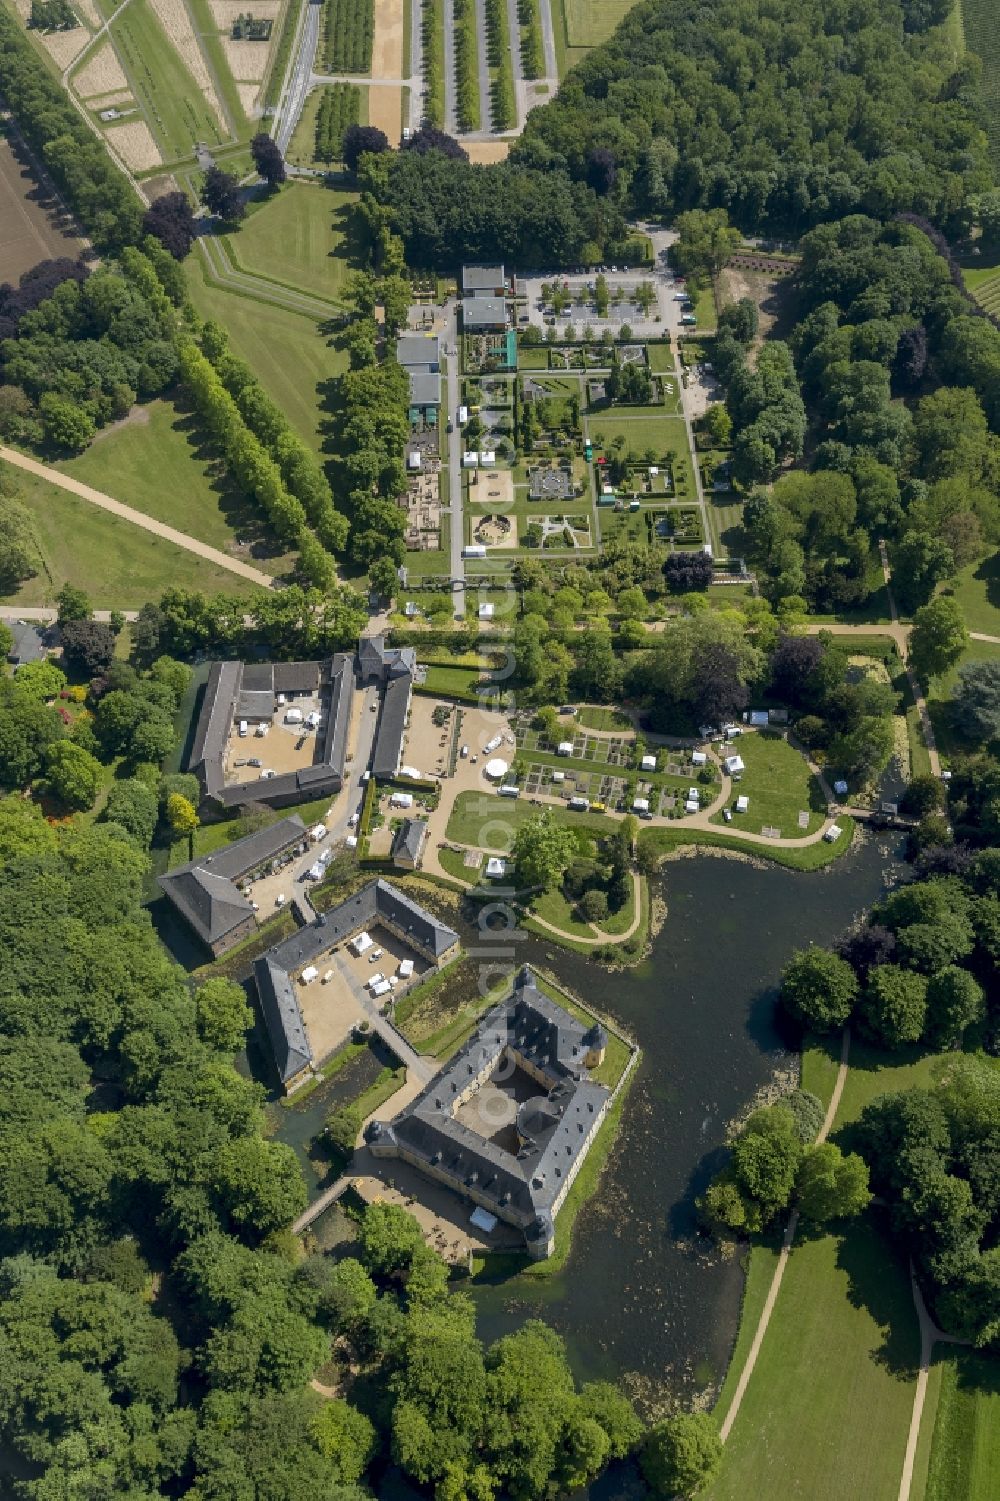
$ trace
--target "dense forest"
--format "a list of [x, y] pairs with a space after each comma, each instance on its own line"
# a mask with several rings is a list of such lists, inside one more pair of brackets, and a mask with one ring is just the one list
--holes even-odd
[[607, 46], [594, 50], [566, 78], [553, 102], [532, 113], [511, 160], [524, 167], [569, 173], [575, 183], [589, 182], [641, 214], [670, 214], [693, 207], [724, 207], [746, 233], [767, 228], [799, 233], [819, 221], [861, 211], [885, 218], [899, 211], [920, 212], [945, 228], [960, 224], [970, 196], [992, 185], [975, 92], [977, 64], [969, 57], [956, 67], [949, 41], [932, 27], [951, 10], [946, 0], [900, 6], [880, 0], [700, 0], [648, 0], [632, 9]]

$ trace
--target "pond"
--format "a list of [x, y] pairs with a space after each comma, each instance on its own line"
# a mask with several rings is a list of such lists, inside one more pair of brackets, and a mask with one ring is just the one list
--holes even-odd
[[599, 1192], [577, 1219], [572, 1252], [563, 1270], [548, 1279], [519, 1278], [473, 1287], [482, 1338], [491, 1341], [534, 1315], [562, 1332], [579, 1379], [618, 1379], [649, 1411], [667, 1395], [686, 1395], [722, 1379], [737, 1330], [743, 1279], [739, 1261], [725, 1259], [697, 1231], [694, 1203], [719, 1163], [727, 1126], [768, 1082], [782, 1076], [795, 1083], [798, 1065], [776, 1028], [775, 986], [793, 948], [830, 942], [878, 896], [898, 852], [893, 840], [869, 839], [823, 873], [803, 874], [708, 856], [669, 863], [659, 883], [668, 914], [648, 958], [638, 969], [614, 974], [533, 938], [517, 942], [517, 962], [541, 964], [583, 999], [620, 1021], [641, 1045], [644, 1055]]

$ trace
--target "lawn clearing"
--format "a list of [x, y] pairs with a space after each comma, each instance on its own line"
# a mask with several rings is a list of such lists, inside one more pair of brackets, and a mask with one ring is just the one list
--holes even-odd
[[203, 259], [192, 254], [187, 263], [189, 289], [192, 301], [201, 316], [216, 320], [227, 330], [234, 352], [252, 366], [269, 395], [276, 401], [301, 437], [317, 451], [322, 448], [319, 386], [345, 371], [348, 359], [320, 331], [317, 323], [305, 315], [226, 290], [207, 281]]
[[228, 249], [236, 267], [251, 274], [340, 304], [347, 274], [361, 267], [366, 238], [356, 195], [312, 183], [292, 182], [252, 213], [238, 233], [228, 239]]
[[961, 570], [952, 582], [941, 593], [952, 595], [960, 605], [968, 630], [1000, 637], [1000, 551]]
[[605, 706], [583, 705], [577, 711], [577, 721], [582, 727], [601, 731], [628, 730], [632, 729], [632, 721], [628, 715], [617, 709]]
[[62, 584], [69, 582], [85, 589], [97, 609], [138, 609], [171, 587], [212, 593], [247, 594], [255, 587], [247, 580], [189, 552], [22, 470], [18, 472], [18, 492], [32, 513], [33, 528], [43, 567], [38, 574], [5, 599], [20, 605], [52, 605]]
[[676, 369], [676, 363], [673, 351], [668, 343], [651, 343], [646, 344], [648, 366], [651, 372], [655, 374], [673, 373]]
[[[455, 802], [446, 829], [446, 839], [507, 855], [517, 828], [540, 811], [524, 799], [507, 799], [485, 791], [460, 793]], [[613, 825], [601, 815], [572, 812], [557, 805], [547, 804], [558, 822], [571, 828], [603, 836], [609, 833]]]
[[920, 1343], [907, 1273], [868, 1218], [852, 1223], [844, 1234], [823, 1236], [794, 1245], [753, 1376], [723, 1454], [722, 1474], [704, 1493], [705, 1501], [738, 1501], [765, 1496], [831, 1501], [865, 1497], [865, 1501], [897, 1501], [914, 1391]]
[[786, 868], [804, 871], [814, 871], [822, 868], [849, 850], [853, 841], [854, 825], [852, 818], [842, 816], [837, 820], [842, 833], [833, 844], [818, 840], [811, 844], [795, 848], [788, 848], [762, 841], [749, 845], [737, 835], [685, 828], [682, 822], [671, 828], [661, 827], [641, 830], [639, 838], [642, 844], [661, 857], [668, 857], [681, 848], [717, 848], [734, 851], [770, 861]]
[[285, 556], [256, 506], [223, 475], [216, 453], [203, 438], [195, 420], [168, 401], [158, 400], [133, 410], [132, 418], [122, 425], [105, 429], [94, 443], [77, 458], [61, 462], [58, 467], [78, 481], [89, 484], [128, 505], [218, 549], [238, 555], [235, 538], [260, 539], [269, 561], [262, 571], [281, 573]]
[[[765, 825], [779, 828], [784, 838], [800, 838], [819, 830], [826, 815], [826, 803], [818, 782], [809, 769], [804, 757], [779, 736], [765, 733], [741, 736], [732, 750], [744, 760], [745, 769], [739, 782], [734, 782], [731, 803], [741, 794], [750, 798], [747, 813], [734, 813], [732, 828], [744, 827], [755, 834]], [[809, 811], [808, 827], [798, 827], [799, 811]], [[713, 816], [712, 822], [727, 828], [721, 811]]]
[[634, 4], [636, 0], [563, 0], [567, 41], [568, 45], [575, 49], [588, 49], [606, 42]]

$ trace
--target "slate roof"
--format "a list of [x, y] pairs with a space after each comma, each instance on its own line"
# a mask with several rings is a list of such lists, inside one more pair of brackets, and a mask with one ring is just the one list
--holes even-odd
[[385, 688], [377, 725], [371, 772], [377, 781], [391, 780], [397, 775], [401, 759], [406, 720], [411, 698], [412, 679], [407, 675], [390, 679]]
[[359, 671], [364, 679], [373, 676], [390, 676], [405, 672], [416, 675], [416, 653], [413, 647], [391, 648], [386, 646], [384, 635], [360, 637], [358, 652]]
[[400, 856], [407, 855], [414, 864], [419, 858], [427, 832], [427, 821], [423, 819], [405, 819], [396, 832], [392, 845], [391, 856], [395, 862]]
[[29, 622], [14, 622], [9, 625], [13, 639], [11, 649], [6, 659], [16, 666], [45, 659], [47, 653], [45, 628]]
[[[340, 653], [327, 661], [259, 663], [215, 662], [210, 669], [187, 768], [199, 775], [204, 795], [228, 807], [251, 800], [278, 805], [338, 790], [343, 781], [354, 672], [354, 654]], [[224, 769], [225, 750], [232, 723], [241, 719], [268, 720], [274, 715], [277, 694], [314, 693], [329, 683], [330, 699], [317, 762], [271, 779], [226, 783]]]
[[438, 958], [459, 941], [456, 933], [385, 880], [375, 880], [336, 907], [284, 939], [253, 964], [253, 972], [281, 1081], [286, 1082], [312, 1059], [292, 975], [347, 938], [385, 918]]
[[[514, 1216], [528, 1235], [548, 1238], [555, 1201], [588, 1143], [591, 1128], [610, 1097], [610, 1090], [590, 1079], [583, 1057], [607, 1039], [599, 1025], [588, 1029], [540, 991], [531, 969], [523, 968], [509, 996], [486, 1015], [470, 1039], [412, 1103], [389, 1123], [372, 1122], [366, 1134], [373, 1143], [408, 1152], [449, 1176], [458, 1189], [472, 1190], [507, 1216]], [[519, 1150], [507, 1151], [457, 1120], [453, 1110], [471, 1081], [497, 1066], [508, 1047], [544, 1075], [549, 1091], [522, 1104], [518, 1113]]]
[[168, 898], [204, 942], [212, 947], [252, 915], [253, 908], [234, 883], [240, 876], [273, 858], [305, 834], [305, 825], [297, 815], [293, 815], [158, 877], [158, 883]]

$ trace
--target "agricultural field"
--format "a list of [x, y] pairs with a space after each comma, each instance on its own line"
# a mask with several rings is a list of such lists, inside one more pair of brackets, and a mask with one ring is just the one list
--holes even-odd
[[38, 182], [32, 172], [23, 146], [9, 134], [0, 134], [0, 281], [17, 282], [21, 275], [41, 259], [78, 256], [84, 249], [86, 243], [53, 194]]
[[301, 437], [319, 452], [323, 446], [320, 387], [347, 368], [347, 359], [321, 331], [316, 323], [305, 315], [226, 290], [208, 281], [203, 261], [192, 256], [187, 264], [190, 298], [201, 316], [214, 319], [227, 330], [234, 352], [253, 366], [267, 392], [277, 402]]
[[96, 609], [137, 609], [170, 587], [214, 593], [245, 594], [254, 588], [248, 581], [83, 500], [34, 475], [22, 472], [18, 476], [19, 496], [31, 510], [35, 541], [42, 564], [39, 573], [5, 598], [6, 602], [25, 606], [52, 605], [58, 591], [66, 581], [85, 588]]
[[983, 65], [980, 88], [984, 109], [984, 124], [990, 143], [994, 167], [1000, 166], [1000, 34], [994, 0], [961, 0], [961, 15], [966, 47], [981, 58]]
[[968, 289], [977, 302], [989, 313], [1000, 317], [1000, 266], [991, 267], [963, 268], [963, 278]]
[[231, 257], [238, 268], [262, 279], [307, 292], [338, 306], [347, 275], [362, 264], [365, 231], [356, 195], [311, 183], [290, 183], [282, 192], [263, 201], [228, 242]]

